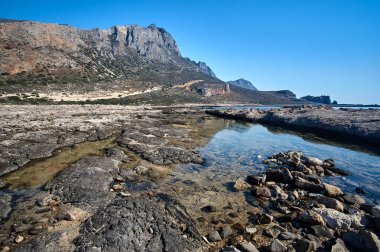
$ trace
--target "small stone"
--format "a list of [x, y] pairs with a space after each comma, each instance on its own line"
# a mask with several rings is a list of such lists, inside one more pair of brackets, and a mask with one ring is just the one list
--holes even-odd
[[238, 243], [237, 248], [238, 249], [242, 252], [258, 252], [257, 248], [250, 242], [240, 242], [242, 243]]
[[38, 209], [34, 212], [37, 214], [49, 212], [51, 211], [51, 208], [47, 207], [49, 208], [44, 208]]
[[229, 213], [228, 215], [233, 218], [237, 218], [239, 216], [238, 213], [234, 212], [233, 213]]
[[246, 233], [252, 235], [256, 233], [257, 231], [257, 229], [255, 228], [246, 227], [245, 230]]
[[288, 194], [283, 191], [280, 186], [276, 185], [274, 186], [273, 187], [273, 197], [283, 199], [285, 200], [288, 199]]
[[277, 239], [274, 239], [270, 244], [270, 245], [266, 247], [266, 251], [267, 250], [271, 252], [285, 252], [287, 249], [287, 247]]
[[231, 227], [235, 230], [239, 231], [243, 231], [244, 229], [244, 227], [239, 223], [234, 223]]
[[124, 178], [120, 176], [118, 176], [114, 178], [114, 181], [117, 182], [124, 182]]
[[271, 227], [269, 229], [265, 229], [264, 232], [264, 234], [271, 238], [277, 238], [277, 237], [283, 230], [278, 229], [280, 228], [275, 228], [277, 227], [275, 226]]
[[223, 227], [220, 232], [220, 235], [223, 239], [227, 238], [233, 234], [233, 232], [230, 226], [225, 226], [227, 227]]
[[[233, 246], [228, 246], [224, 248], [223, 247], [222, 252], [242, 252]], [[215, 251], [217, 251], [216, 249]]]
[[121, 191], [122, 192], [118, 192], [118, 195], [122, 197], [129, 197], [133, 194], [127, 192]]
[[17, 244], [22, 242], [24, 239], [24, 237], [20, 235], [17, 235], [15, 239], [15, 243], [17, 243]]
[[316, 248], [315, 243], [309, 240], [305, 239], [301, 238], [303, 239], [297, 239], [294, 245], [292, 246], [295, 248], [296, 252], [308, 252], [315, 251]]
[[207, 205], [209, 206], [206, 206], [202, 208], [201, 209], [202, 212], [208, 213], [215, 212], [217, 211], [216, 207], [212, 205]]
[[115, 191], [119, 191], [124, 190], [124, 185], [122, 184], [116, 184], [112, 186], [112, 189]]
[[297, 238], [299, 236], [295, 234], [287, 231], [286, 231], [281, 233], [280, 232], [279, 239], [284, 240], [293, 240]]
[[324, 187], [326, 191], [326, 195], [330, 197], [337, 197], [343, 195], [343, 193], [339, 187], [325, 183], [323, 183]]
[[347, 193], [343, 195], [343, 199], [347, 202], [351, 204], [358, 204], [360, 205], [365, 203], [365, 201], [361, 196], [354, 194]]
[[219, 233], [220, 232], [215, 231], [211, 232], [208, 236], [208, 240], [212, 242], [221, 241], [222, 239]]
[[256, 187], [251, 190], [251, 194], [256, 197], [266, 198], [270, 198], [271, 196], [271, 192], [269, 188], [265, 187]]
[[239, 190], [246, 190], [251, 187], [250, 184], [243, 180], [244, 179], [239, 178], [239, 179], [235, 181], [234, 188], [234, 189]]
[[65, 220], [68, 221], [73, 221], [75, 220], [74, 216], [73, 216], [68, 212], [61, 212], [63, 213], [58, 213], [55, 217], [56, 220], [59, 221]]
[[5, 248], [4, 246], [0, 252], [6, 252], [10, 251], [10, 248], [7, 246], [5, 246]]
[[270, 215], [265, 213], [260, 213], [256, 216], [258, 216], [258, 221], [262, 224], [270, 224], [273, 220], [273, 216]]
[[215, 217], [212, 217], [210, 221], [212, 224], [216, 225], [220, 223], [219, 219]]

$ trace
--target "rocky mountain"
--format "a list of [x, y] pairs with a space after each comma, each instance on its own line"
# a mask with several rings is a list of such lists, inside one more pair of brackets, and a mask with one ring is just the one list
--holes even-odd
[[330, 104], [332, 103], [330, 98], [331, 97], [326, 95], [316, 96], [311, 96], [309, 95], [299, 98], [309, 102], [312, 102], [326, 104]]
[[134, 86], [136, 88], [143, 84], [144, 88], [157, 85], [172, 85], [196, 79], [200, 79], [212, 82], [221, 82], [215, 76], [210, 68], [203, 62], [196, 63], [182, 57], [174, 39], [165, 29], [152, 25], [145, 27], [135, 25], [113, 26], [107, 29], [80, 29], [67, 25], [29, 21], [6, 20], [2, 19], [0, 23], [0, 86], [1, 90], [12, 89], [15, 85], [18, 89], [22, 88], [51, 85], [55, 88], [69, 84], [76, 86], [82, 83], [104, 82], [111, 83], [116, 81], [118, 87]]
[[253, 90], [257, 90], [257, 88], [249, 81], [242, 78], [239, 79], [234, 81], [228, 81], [229, 84], [232, 85], [247, 89]]

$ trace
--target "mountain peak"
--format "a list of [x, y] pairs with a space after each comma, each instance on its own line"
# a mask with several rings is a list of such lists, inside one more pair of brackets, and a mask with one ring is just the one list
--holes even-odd
[[238, 79], [234, 81], [228, 81], [229, 84], [237, 86], [243, 88], [251, 90], [257, 90], [257, 88], [249, 81], [242, 78]]

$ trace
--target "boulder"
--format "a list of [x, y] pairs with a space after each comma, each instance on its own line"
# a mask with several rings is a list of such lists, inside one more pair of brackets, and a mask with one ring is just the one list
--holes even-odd
[[269, 188], [265, 187], [255, 187], [251, 190], [251, 194], [256, 197], [266, 198], [270, 198], [271, 196], [271, 192]]
[[308, 252], [315, 251], [316, 248], [316, 244], [313, 242], [307, 239], [301, 238], [302, 239], [297, 239], [293, 245], [294, 249], [295, 247], [296, 252]]
[[266, 176], [264, 175], [251, 175], [247, 176], [247, 179], [246, 179], [248, 183], [252, 185], [259, 186], [264, 184], [266, 180]]
[[267, 169], [266, 172], [266, 181], [272, 181], [277, 183], [281, 183], [284, 182], [284, 179], [282, 171], [278, 169]]
[[325, 183], [323, 183], [325, 190], [325, 194], [330, 197], [337, 197], [343, 195], [343, 193], [339, 187]]
[[309, 164], [316, 166], [323, 166], [323, 161], [317, 158], [309, 157], [308, 156], [307, 160]]
[[316, 184], [312, 182], [307, 181], [307, 180], [300, 177], [296, 177], [294, 180], [294, 182], [295, 186], [299, 189], [303, 189], [310, 192], [317, 193], [318, 193], [324, 190], [324, 189], [321, 185], [317, 184]]
[[315, 208], [314, 210], [321, 215], [323, 219], [329, 227], [334, 229], [337, 228], [345, 229], [349, 229], [352, 223], [352, 221], [351, 217], [343, 213], [333, 209], [327, 208], [324, 209], [320, 208]]
[[327, 227], [323, 225], [313, 225], [315, 226], [311, 226], [311, 230], [312, 229], [314, 234], [318, 237], [326, 237], [332, 239], [330, 238], [334, 238], [334, 234], [333, 230], [332, 230]]
[[342, 238], [347, 247], [351, 250], [358, 251], [372, 252], [376, 252], [380, 251], [380, 242], [376, 234], [366, 230], [362, 230], [358, 231], [356, 230], [352, 230], [354, 231], [349, 231], [342, 234], [341, 235]]
[[283, 168], [282, 170], [282, 174], [284, 182], [284, 183], [289, 184], [291, 184], [293, 181], [293, 177], [291, 173], [288, 168]]
[[325, 223], [321, 215], [311, 210], [309, 210], [301, 213], [296, 219], [298, 221], [306, 224], [313, 225], [325, 225]]
[[341, 202], [335, 199], [323, 196], [319, 196], [318, 198], [317, 196], [317, 202], [324, 205], [329, 208], [331, 208], [337, 210], [341, 212], [343, 212], [344, 208], [344, 204]]
[[333, 240], [333, 244], [331, 248], [331, 252], [349, 252], [349, 251], [342, 240], [338, 238], [337, 239], [336, 238], [334, 242]]
[[365, 200], [360, 196], [355, 194], [347, 193], [343, 195], [343, 199], [347, 202], [351, 204], [356, 204], [360, 205], [365, 203]]

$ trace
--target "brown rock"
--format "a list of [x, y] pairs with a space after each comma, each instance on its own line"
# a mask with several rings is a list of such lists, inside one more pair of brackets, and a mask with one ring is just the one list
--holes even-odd
[[325, 192], [327, 196], [332, 197], [337, 197], [343, 195], [343, 193], [339, 187], [325, 183], [323, 184], [326, 191]]

